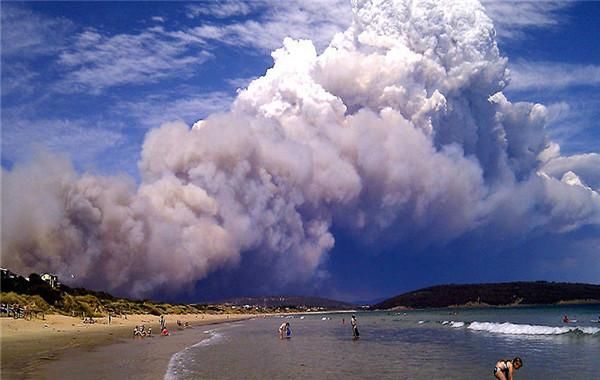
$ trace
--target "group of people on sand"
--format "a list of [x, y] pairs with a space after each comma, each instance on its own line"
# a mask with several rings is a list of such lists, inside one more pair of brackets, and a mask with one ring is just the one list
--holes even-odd
[[148, 327], [148, 329], [146, 329], [144, 324], [140, 325], [136, 325], [134, 328], [133, 332], [133, 336], [134, 338], [138, 337], [142, 338], [147, 337], [152, 337], [152, 332], [151, 327]]
[[[513, 380], [514, 371], [519, 369], [523, 366], [523, 362], [520, 357], [516, 357], [513, 359], [502, 359], [497, 362], [493, 370], [494, 377], [500, 380]], [[283, 322], [278, 329], [280, 339], [291, 338], [291, 328], [289, 322]], [[359, 339], [360, 334], [358, 328], [358, 323], [355, 315], [352, 315], [350, 322], [352, 330], [353, 340]], [[342, 319], [342, 324], [345, 324], [345, 319]]]
[[85, 324], [94, 324], [96, 322], [95, 319], [90, 316], [91, 317], [84, 317], [83, 322]]
[[[146, 328], [144, 324], [140, 325], [136, 325], [133, 331], [133, 338], [140, 337], [142, 338], [147, 337], [152, 337], [152, 331], [151, 327]], [[166, 326], [166, 322], [165, 317], [161, 315], [159, 319], [160, 327], [160, 336], [168, 336], [170, 335], [169, 331]], [[178, 325], [182, 322], [178, 321]], [[187, 322], [186, 325], [187, 328]]]

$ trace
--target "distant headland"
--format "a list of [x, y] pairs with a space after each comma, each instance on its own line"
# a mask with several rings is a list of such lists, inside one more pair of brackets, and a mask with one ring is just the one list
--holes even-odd
[[371, 310], [441, 308], [450, 307], [476, 307], [497, 306], [546, 305], [570, 303], [600, 303], [600, 285], [575, 283], [536, 281], [537, 282], [518, 282], [475, 284], [454, 284], [434, 286], [413, 291], [393, 297], [371, 306]]

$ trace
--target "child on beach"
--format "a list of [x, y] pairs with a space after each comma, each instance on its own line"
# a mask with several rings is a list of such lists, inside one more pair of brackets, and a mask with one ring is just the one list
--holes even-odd
[[513, 376], [514, 370], [517, 370], [523, 366], [522, 358], [518, 357], [513, 358], [515, 359], [509, 360], [499, 360], [496, 364], [493, 371], [495, 377], [499, 380], [513, 380]]

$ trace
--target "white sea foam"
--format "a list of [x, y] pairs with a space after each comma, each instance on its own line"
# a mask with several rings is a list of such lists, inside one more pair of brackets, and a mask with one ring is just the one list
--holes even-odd
[[193, 345], [188, 347], [181, 351], [174, 354], [171, 358], [166, 372], [163, 380], [176, 380], [179, 376], [179, 371], [182, 367], [185, 353], [192, 348], [198, 347], [209, 346], [217, 343], [223, 340], [224, 336], [220, 333], [215, 330], [207, 330], [203, 332], [210, 335], [208, 338], [204, 339], [197, 343]]
[[[465, 326], [465, 322], [457, 321], [451, 321], [446, 320], [439, 322], [443, 325], [447, 325], [454, 328], [458, 328], [463, 327]], [[418, 322], [421, 323], [421, 321]]]
[[217, 343], [223, 339], [223, 334], [219, 333], [214, 330], [209, 330], [204, 333], [211, 334], [211, 335], [208, 339], [204, 339], [197, 343], [190, 347], [192, 347], [209, 346], [214, 344]]
[[575, 332], [592, 335], [596, 334], [600, 332], [600, 328], [575, 326], [571, 327], [559, 327], [540, 325], [519, 324], [515, 324], [507, 322], [503, 323], [481, 322], [473, 322], [468, 325], [468, 329], [476, 331], [485, 331], [500, 334], [525, 335], [560, 335]]

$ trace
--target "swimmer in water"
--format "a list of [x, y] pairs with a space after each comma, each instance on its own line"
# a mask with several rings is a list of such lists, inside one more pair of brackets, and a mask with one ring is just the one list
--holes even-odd
[[522, 359], [520, 357], [516, 357], [511, 360], [499, 360], [496, 364], [493, 371], [495, 377], [499, 380], [513, 380], [514, 371], [520, 369], [523, 365]]

